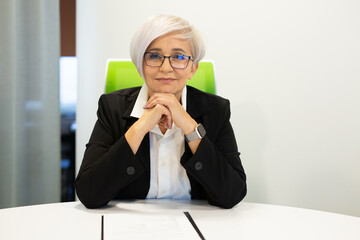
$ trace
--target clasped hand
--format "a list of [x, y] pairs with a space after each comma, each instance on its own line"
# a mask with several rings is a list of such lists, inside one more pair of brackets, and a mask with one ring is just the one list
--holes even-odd
[[[174, 94], [161, 93], [157, 93], [151, 96], [143, 108], [147, 110], [143, 114], [128, 130], [125, 135], [125, 137], [135, 155], [139, 147], [144, 136], [159, 123], [162, 122], [162, 125], [166, 128], [171, 128], [173, 122], [177, 127], [181, 128], [184, 134], [186, 135], [194, 131], [195, 127], [197, 126], [197, 122], [187, 113], [179, 101]], [[198, 139], [188, 143], [192, 153], [195, 153], [200, 142], [200, 139]]]
[[144, 107], [146, 110], [139, 120], [143, 123], [143, 127], [145, 128], [147, 132], [154, 128], [160, 121], [165, 128], [170, 129], [172, 125], [172, 121], [177, 126], [182, 129], [185, 134], [192, 132], [197, 124], [195, 120], [187, 113], [179, 101], [174, 94], [164, 93], [156, 93], [150, 97]]

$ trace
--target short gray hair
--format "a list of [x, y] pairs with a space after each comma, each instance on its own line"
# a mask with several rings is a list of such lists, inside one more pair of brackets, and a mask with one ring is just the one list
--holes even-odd
[[138, 70], [142, 78], [144, 78], [143, 69], [143, 60], [144, 54], [149, 45], [157, 38], [166, 34], [174, 32], [179, 32], [179, 37], [189, 40], [191, 46], [192, 56], [194, 60], [194, 64], [196, 64], [204, 57], [205, 53], [205, 46], [202, 38], [197, 30], [185, 20], [179, 17], [168, 15], [155, 15], [146, 21], [138, 30], [134, 35], [131, 42], [130, 53], [132, 62], [134, 63]]

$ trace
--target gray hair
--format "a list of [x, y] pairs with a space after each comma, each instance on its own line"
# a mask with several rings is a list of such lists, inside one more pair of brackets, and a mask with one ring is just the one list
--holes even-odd
[[130, 53], [132, 62], [134, 63], [138, 70], [142, 78], [144, 78], [143, 69], [143, 60], [144, 54], [149, 45], [157, 38], [166, 34], [174, 32], [179, 32], [179, 37], [190, 41], [192, 56], [194, 60], [194, 64], [196, 64], [204, 57], [205, 53], [205, 46], [202, 38], [197, 30], [185, 20], [179, 17], [168, 15], [155, 15], [146, 21], [138, 30], [134, 35], [131, 42]]

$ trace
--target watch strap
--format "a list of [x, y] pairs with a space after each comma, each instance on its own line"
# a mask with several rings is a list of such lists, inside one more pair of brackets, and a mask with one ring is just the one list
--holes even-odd
[[203, 124], [198, 124], [193, 132], [189, 134], [185, 135], [185, 138], [187, 142], [190, 142], [196, 140], [196, 139], [200, 139], [205, 136], [206, 132], [203, 126], [201, 125]]

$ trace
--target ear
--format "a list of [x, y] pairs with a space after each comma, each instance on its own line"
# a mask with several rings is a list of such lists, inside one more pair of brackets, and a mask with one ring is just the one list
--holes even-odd
[[193, 64], [192, 67], [192, 68], [189, 74], [188, 78], [189, 80], [192, 79], [193, 75], [195, 74], [198, 69], [198, 62], [197, 64]]

